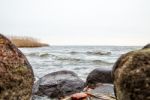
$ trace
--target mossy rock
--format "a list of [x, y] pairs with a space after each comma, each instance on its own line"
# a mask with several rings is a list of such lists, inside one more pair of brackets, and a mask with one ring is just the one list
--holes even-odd
[[148, 49], [144, 49], [130, 52], [121, 56], [116, 63], [113, 68], [112, 74], [113, 78], [114, 86], [115, 93], [117, 100], [150, 100], [150, 49], [146, 48]]
[[28, 61], [21, 51], [13, 44], [12, 45], [11, 41], [1, 34], [0, 35], [0, 100], [28, 100], [31, 98], [33, 82], [34, 82], [34, 76], [32, 68]]

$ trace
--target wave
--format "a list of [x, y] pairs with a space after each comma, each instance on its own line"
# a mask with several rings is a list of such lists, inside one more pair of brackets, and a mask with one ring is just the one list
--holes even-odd
[[103, 65], [101, 64], [106, 65], [112, 65], [113, 63], [101, 60], [92, 60], [93, 63], [99, 65]]
[[106, 52], [94, 51], [95, 52], [87, 51], [89, 52], [85, 52], [89, 55], [110, 55], [112, 53], [110, 52]]
[[74, 55], [75, 54], [79, 54], [81, 52], [72, 51], [68, 53], [70, 53], [70, 54]]
[[55, 59], [63, 62], [78, 63], [76, 64], [81, 63], [83, 63], [86, 64], [84, 63], [88, 64], [86, 63], [90, 64], [103, 65], [109, 65], [114, 64], [106, 61], [100, 60], [89, 60], [77, 58], [65, 57], [58, 57]]
[[55, 59], [62, 61], [71, 61], [75, 62], [84, 61], [82, 59], [76, 58], [64, 57], [58, 57]]
[[48, 57], [50, 55], [47, 53], [41, 53], [35, 52], [37, 53], [31, 53], [27, 54], [28, 56], [35, 57]]
[[47, 53], [43, 53], [38, 56], [42, 57], [49, 57], [49, 54]]
[[111, 52], [106, 52], [96, 51], [92, 51], [82, 52], [70, 51], [72, 52], [68, 52], [73, 55], [77, 54], [81, 54], [94, 55], [98, 55], [96, 56], [101, 55], [111, 55]]

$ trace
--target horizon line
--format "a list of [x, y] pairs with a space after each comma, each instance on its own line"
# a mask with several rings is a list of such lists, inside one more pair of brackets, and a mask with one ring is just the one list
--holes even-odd
[[[135, 47], [141, 47], [144, 46], [144, 45], [79, 45], [79, 44], [72, 44], [72, 45], [69, 44], [54, 44], [54, 45], [50, 44], [48, 42], [49, 46], [131, 46], [134, 47], [135, 46]], [[146, 45], [146, 44], [145, 45]]]

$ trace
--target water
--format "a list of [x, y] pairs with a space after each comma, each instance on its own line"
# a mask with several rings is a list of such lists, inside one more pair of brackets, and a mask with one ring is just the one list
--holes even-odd
[[51, 47], [33, 48], [20, 48], [21, 51], [25, 54], [33, 68], [33, 69], [35, 76], [37, 79], [47, 74], [55, 71], [64, 70], [69, 70], [73, 71], [78, 74], [78, 76], [84, 80], [86, 80], [87, 75], [94, 69], [96, 68], [109, 69], [109, 70], [112, 69], [113, 65], [121, 54], [123, 54], [127, 52], [141, 48], [142, 47], [128, 46], [49, 46]]

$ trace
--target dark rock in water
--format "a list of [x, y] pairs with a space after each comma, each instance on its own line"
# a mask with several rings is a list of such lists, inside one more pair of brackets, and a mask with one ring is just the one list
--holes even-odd
[[54, 72], [46, 75], [38, 80], [33, 89], [33, 93], [36, 95], [43, 96], [45, 95], [50, 97], [53, 98], [58, 98], [62, 97], [78, 92], [82, 91], [84, 87], [84, 83], [74, 72], [70, 71], [63, 70], [63, 71]]
[[12, 44], [10, 40], [7, 39], [7, 38], [0, 34], [0, 100], [29, 100], [31, 98], [32, 90], [32, 86], [34, 81], [34, 77], [33, 72], [31, 66], [24, 55], [22, 54], [20, 50], [16, 48], [16, 46]]
[[91, 86], [93, 86], [97, 84], [98, 83], [112, 83], [111, 72], [111, 70], [105, 70], [100, 68], [96, 68], [98, 69], [95, 69], [91, 72], [90, 73], [87, 78], [86, 81], [86, 85]]
[[143, 49], [141, 50], [133, 51], [123, 55], [119, 58], [115, 65], [114, 65], [112, 74], [114, 83], [115, 94], [117, 98], [117, 100], [150, 100], [150, 49]]
[[150, 44], [147, 44], [147, 45], [142, 48], [145, 49], [150, 48]]

